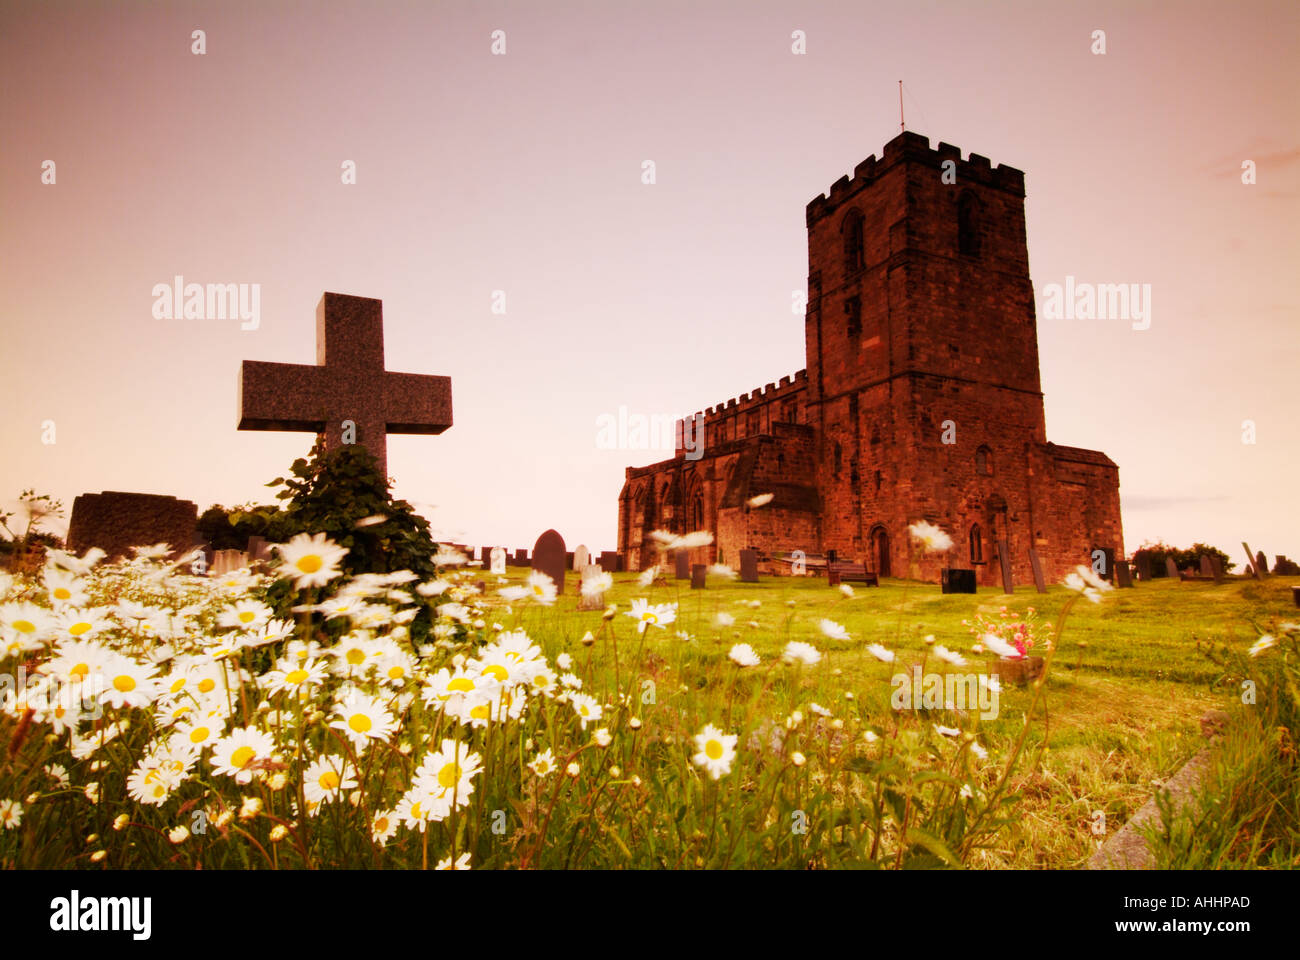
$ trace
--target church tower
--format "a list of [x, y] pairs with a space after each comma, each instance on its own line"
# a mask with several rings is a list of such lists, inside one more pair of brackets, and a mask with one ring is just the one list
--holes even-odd
[[[1033, 295], [1028, 269], [1022, 172], [973, 154], [963, 161], [959, 148], [944, 143], [930, 150], [928, 138], [905, 132], [886, 144], [881, 160], [871, 156], [806, 207], [809, 253], [809, 303], [805, 324], [808, 381], [807, 422], [818, 428], [819, 486], [824, 496], [823, 546], [845, 557], [865, 557], [882, 573], [907, 575], [906, 526], [927, 517], [948, 528], [958, 514], [968, 540], [972, 526], [979, 541], [1021, 539], [1027, 548], [1032, 536], [1015, 537], [1008, 527], [1011, 504], [1022, 521], [1030, 512], [1024, 467], [1030, 448], [1046, 442]], [[972, 556], [957, 556], [955, 566], [989, 561], [981, 541]]]

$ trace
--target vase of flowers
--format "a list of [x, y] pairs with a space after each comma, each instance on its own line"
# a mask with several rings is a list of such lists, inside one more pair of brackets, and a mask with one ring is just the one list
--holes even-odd
[[1024, 616], [1003, 606], [996, 616], [978, 615], [974, 622], [962, 621], [978, 639], [980, 648], [996, 655], [997, 659], [990, 663], [990, 673], [999, 677], [1003, 681], [1018, 685], [1029, 684], [1043, 675], [1044, 658], [1030, 653], [1036, 646], [1041, 650], [1050, 634], [1050, 625], [1041, 624], [1033, 607], [1029, 608]]

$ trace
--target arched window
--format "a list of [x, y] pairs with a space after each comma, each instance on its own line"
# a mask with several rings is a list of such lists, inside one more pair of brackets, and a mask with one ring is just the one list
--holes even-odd
[[962, 255], [973, 256], [979, 256], [979, 202], [973, 193], [965, 192], [958, 201], [958, 241], [959, 251]]
[[838, 441], [836, 441], [834, 447], [834, 470], [835, 474], [839, 474], [842, 468], [842, 463], [843, 455], [842, 444]]
[[845, 266], [846, 272], [855, 272], [864, 268], [864, 252], [863, 215], [858, 210], [851, 210], [843, 221], [842, 228], [844, 247]]
[[975, 459], [976, 471], [978, 475], [991, 476], [993, 473], [992, 456], [991, 449], [987, 446], [982, 445], [977, 449]]
[[982, 563], [984, 559], [983, 554], [983, 547], [981, 527], [977, 524], [973, 524], [971, 528], [969, 537], [970, 557], [971, 563]]

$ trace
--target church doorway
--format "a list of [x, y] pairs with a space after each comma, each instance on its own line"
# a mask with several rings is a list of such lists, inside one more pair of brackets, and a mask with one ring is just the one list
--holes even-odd
[[889, 544], [888, 534], [883, 526], [877, 525], [870, 532], [869, 539], [873, 569], [880, 577], [887, 577], [891, 576]]

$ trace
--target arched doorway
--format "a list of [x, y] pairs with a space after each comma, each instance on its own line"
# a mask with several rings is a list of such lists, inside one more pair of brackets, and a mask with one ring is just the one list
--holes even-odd
[[889, 541], [888, 535], [883, 525], [875, 525], [869, 535], [869, 540], [873, 570], [881, 577], [887, 577], [891, 576]]

